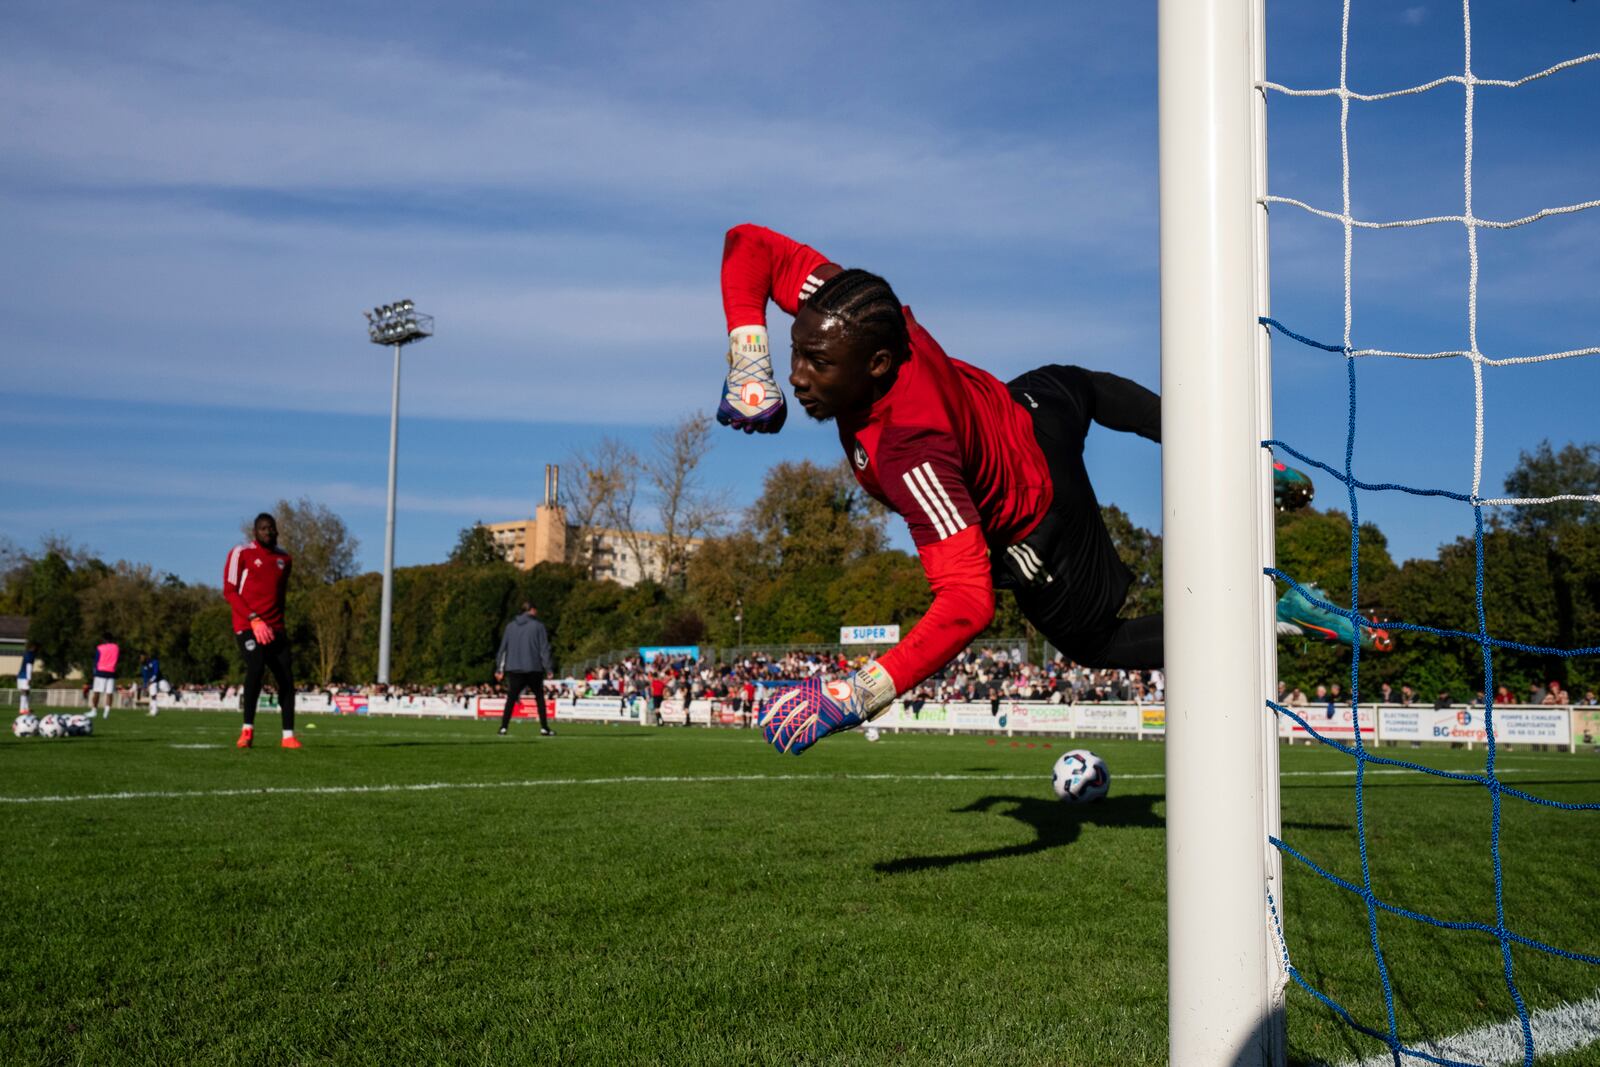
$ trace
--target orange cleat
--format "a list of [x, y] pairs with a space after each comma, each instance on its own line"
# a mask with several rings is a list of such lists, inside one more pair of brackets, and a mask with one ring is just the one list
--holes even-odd
[[242, 749], [252, 747], [253, 737], [253, 731], [242, 731], [236, 743], [236, 747]]
[[295, 737], [290, 736], [282, 738], [281, 743], [281, 747], [288, 749], [301, 749], [302, 745], [299, 739]]

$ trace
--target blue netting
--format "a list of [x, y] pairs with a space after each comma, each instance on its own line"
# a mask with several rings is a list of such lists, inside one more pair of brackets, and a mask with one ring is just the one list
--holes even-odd
[[[1385, 621], [1382, 628], [1466, 640], [1480, 646], [1485, 680], [1483, 708], [1487, 738], [1486, 766], [1482, 775], [1447, 771], [1368, 752], [1361, 734], [1360, 679], [1361, 649], [1359, 641], [1352, 643], [1351, 694], [1353, 737], [1350, 745], [1324, 736], [1292, 709], [1269, 699], [1267, 709], [1294, 721], [1315, 741], [1356, 760], [1356, 825], [1361, 871], [1360, 885], [1336, 876], [1279, 838], [1268, 838], [1276, 848], [1318, 876], [1363, 900], [1367, 912], [1369, 941], [1383, 987], [1388, 1028], [1380, 1029], [1360, 1023], [1346, 1008], [1310, 984], [1290, 962], [1286, 942], [1278, 925], [1285, 969], [1294, 982], [1359, 1032], [1384, 1042], [1399, 1065], [1402, 1055], [1431, 1063], [1463, 1067], [1475, 1066], [1405, 1045], [1399, 1038], [1392, 984], [1379, 933], [1378, 915], [1386, 913], [1442, 929], [1472, 932], [1492, 937], [1499, 944], [1505, 981], [1523, 1032], [1524, 1064], [1533, 1064], [1534, 1046], [1529, 1013], [1517, 984], [1511, 953], [1513, 944], [1586, 964], [1600, 965], [1600, 957], [1553, 946], [1523, 935], [1507, 926], [1500, 844], [1502, 797], [1563, 810], [1600, 810], [1600, 803], [1570, 804], [1539, 796], [1505, 785], [1496, 774], [1497, 747], [1494, 720], [1494, 649], [1509, 649], [1561, 657], [1600, 655], [1600, 646], [1574, 649], [1547, 648], [1493, 637], [1488, 631], [1484, 602], [1484, 503], [1469, 495], [1447, 490], [1361, 482], [1352, 473], [1357, 407], [1357, 362], [1352, 352], [1296, 334], [1277, 321], [1263, 318], [1262, 323], [1305, 345], [1346, 355], [1348, 414], [1344, 468], [1341, 472], [1275, 439], [1262, 444], [1334, 476], [1345, 487], [1350, 514], [1350, 607], [1333, 605], [1283, 571], [1268, 567], [1264, 573], [1289, 585], [1317, 607], [1341, 615], [1358, 628], [1377, 626], [1359, 612], [1359, 559], [1361, 534], [1357, 490], [1394, 491], [1459, 500], [1472, 506], [1474, 518], [1476, 632], [1456, 631], [1398, 621]], [[1492, 799], [1490, 844], [1495, 888], [1495, 924], [1439, 918], [1387, 903], [1373, 892], [1365, 815], [1365, 776], [1369, 764], [1397, 768], [1485, 788]], [[1278, 921], [1276, 902], [1269, 900], [1275, 925]]]

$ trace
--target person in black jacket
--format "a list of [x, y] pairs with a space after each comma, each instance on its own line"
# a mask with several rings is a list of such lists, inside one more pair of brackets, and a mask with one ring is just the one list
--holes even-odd
[[544, 684], [547, 674], [553, 671], [553, 661], [547, 629], [537, 618], [537, 609], [530, 602], [522, 602], [522, 611], [506, 626], [496, 659], [496, 681], [507, 680], [507, 698], [499, 730], [500, 735], [507, 734], [513, 711], [523, 691], [531, 688], [536, 700], [541, 736], [554, 736], [554, 731], [548, 727]]

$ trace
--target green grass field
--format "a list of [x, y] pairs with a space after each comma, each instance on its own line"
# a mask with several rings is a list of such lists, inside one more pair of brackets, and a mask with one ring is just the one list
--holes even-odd
[[[235, 751], [236, 715], [118, 712], [89, 739], [0, 739], [0, 1063], [659, 1063], [1154, 1064], [1166, 1062], [1163, 746], [1157, 743], [1094, 743], [1114, 772], [1111, 798], [1080, 810], [1054, 802], [1047, 785], [1052, 749], [970, 737], [840, 737], [797, 759], [777, 757], [751, 732], [570, 725], [548, 740], [521, 723], [503, 740], [489, 723], [305, 717], [302, 752], [280, 751], [274, 714], [264, 716], [257, 750]], [[1375, 886], [1385, 899], [1447, 918], [1493, 921], [1488, 802], [1483, 790], [1391, 773], [1370, 778], [1367, 803]], [[1508, 801], [1502, 840], [1511, 927], [1574, 950], [1600, 951], [1594, 813], [1560, 813]], [[1380, 922], [1404, 1038], [1447, 1035], [1513, 1017], [1494, 941], [1479, 934], [1434, 932], [1388, 916]], [[1360, 902], [1290, 863], [1284, 912], [1295, 964], [1366, 1023], [1383, 1026], [1384, 1011]], [[1300, 746], [1283, 752], [1285, 839], [1337, 874], [1359, 882], [1352, 784], [1338, 755]], [[1342, 1062], [1381, 1051], [1296, 989], [1290, 998], [1291, 1063]], [[1501, 761], [1510, 783], [1559, 800], [1600, 801], [1597, 757], [1515, 752]], [[1517, 952], [1519, 986], [1532, 1009], [1595, 995], [1600, 968]], [[1478, 769], [1483, 754], [1432, 749], [1419, 755], [1440, 767]], [[1540, 1063], [1596, 1063], [1598, 1046]]]

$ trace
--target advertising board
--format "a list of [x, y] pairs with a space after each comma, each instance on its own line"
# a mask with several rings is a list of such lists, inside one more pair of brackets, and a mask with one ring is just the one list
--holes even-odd
[[891, 644], [898, 643], [900, 639], [900, 626], [895, 625], [842, 626], [840, 632], [840, 644]]
[[[1411, 707], [1401, 708], [1384, 707], [1379, 714], [1379, 739], [1387, 741], [1422, 741], [1479, 744], [1487, 742], [1488, 732], [1484, 709], [1477, 706], [1458, 706], [1441, 709]], [[1494, 711], [1494, 725], [1497, 742], [1566, 745], [1570, 742], [1570, 713], [1564, 709], [1499, 708]]]

